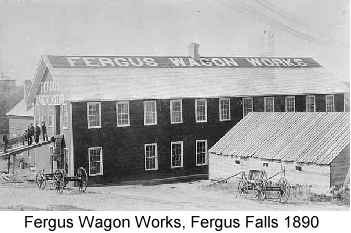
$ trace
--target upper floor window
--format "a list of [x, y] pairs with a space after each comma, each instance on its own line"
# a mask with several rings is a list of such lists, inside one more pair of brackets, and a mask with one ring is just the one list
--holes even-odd
[[151, 143], [153, 144], [145, 144], [145, 170], [157, 170], [158, 168], [158, 159], [157, 148], [157, 144], [155, 143]]
[[207, 100], [205, 99], [198, 99], [196, 100], [195, 101], [195, 116], [196, 122], [207, 122]]
[[219, 117], [220, 121], [223, 121], [230, 120], [230, 99], [228, 98], [220, 98], [219, 101]]
[[264, 112], [274, 112], [274, 97], [264, 97]]
[[92, 176], [99, 175], [103, 175], [103, 160], [102, 147], [91, 147], [93, 148], [88, 148], [89, 166], [89, 175]]
[[326, 112], [333, 112], [335, 111], [334, 102], [334, 95], [327, 95], [325, 96], [326, 100]]
[[245, 117], [249, 112], [253, 112], [253, 98], [251, 97], [245, 97], [247, 98], [243, 98], [243, 117]]
[[196, 165], [199, 166], [206, 165], [207, 163], [207, 140], [196, 140]]
[[88, 124], [88, 128], [101, 128], [101, 103], [97, 102], [88, 102], [87, 105], [87, 114]]
[[175, 142], [171, 142], [171, 168], [182, 167], [183, 167], [183, 141], [179, 141]]
[[315, 96], [313, 95], [310, 95], [306, 96], [306, 112], [314, 112], [316, 111], [315, 106]]
[[157, 123], [157, 114], [156, 101], [144, 101], [144, 125], [156, 125]]
[[285, 99], [285, 111], [288, 112], [295, 112], [295, 96], [286, 96]]
[[117, 102], [116, 104], [117, 122], [117, 126], [119, 127], [128, 126], [130, 125], [129, 108], [129, 103], [128, 101], [124, 101], [122, 102]]
[[182, 115], [182, 100], [171, 100], [170, 103], [170, 114], [171, 122], [172, 124], [181, 123], [183, 122]]

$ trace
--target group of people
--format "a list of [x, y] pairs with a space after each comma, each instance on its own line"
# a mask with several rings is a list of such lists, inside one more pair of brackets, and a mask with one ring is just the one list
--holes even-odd
[[44, 141], [48, 141], [47, 129], [44, 120], [41, 125], [40, 127], [37, 123], [35, 127], [34, 127], [32, 122], [30, 125], [29, 125], [27, 130], [25, 130], [24, 135], [24, 143], [26, 140], [28, 145], [34, 144], [33, 143], [33, 137], [36, 144], [40, 143], [39, 142], [40, 135], [42, 135], [43, 142]]

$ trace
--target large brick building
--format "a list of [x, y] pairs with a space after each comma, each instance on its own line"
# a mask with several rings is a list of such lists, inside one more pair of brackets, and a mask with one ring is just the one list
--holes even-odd
[[35, 77], [28, 103], [35, 105], [35, 122], [47, 121], [52, 134], [63, 134], [65, 141], [65, 155], [68, 172], [72, 174], [78, 167], [83, 166], [88, 170], [91, 182], [100, 183], [157, 179], [208, 178], [208, 163], [207, 150], [250, 111], [302, 111], [344, 111], [344, 97], [348, 90], [346, 85], [338, 82], [312, 58], [227, 57], [199, 57], [194, 49], [194, 56], [184, 57], [113, 56], [43, 56]]

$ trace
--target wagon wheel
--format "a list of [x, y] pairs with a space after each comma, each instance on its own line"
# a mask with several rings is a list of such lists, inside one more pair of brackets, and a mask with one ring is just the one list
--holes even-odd
[[237, 189], [238, 189], [239, 194], [247, 194], [248, 190], [248, 182], [245, 180], [243, 179], [239, 181]]
[[46, 179], [44, 173], [43, 175], [43, 171], [42, 171], [36, 174], [36, 176], [35, 181], [39, 189], [41, 190], [45, 189], [46, 185]]
[[79, 191], [81, 192], [85, 192], [87, 188], [88, 180], [88, 176], [86, 171], [83, 167], [79, 167], [81, 168], [78, 168], [77, 172], [78, 182]]
[[290, 196], [290, 186], [286, 178], [284, 177], [282, 177], [278, 182], [278, 184], [280, 188], [279, 194], [280, 200], [280, 202], [285, 203], [289, 200]]
[[65, 176], [63, 171], [61, 170], [56, 170], [54, 174], [54, 182], [55, 188], [57, 192], [62, 193], [65, 186], [66, 185], [65, 180]]
[[261, 201], [265, 200], [266, 196], [266, 181], [260, 180], [259, 179], [257, 184], [256, 184], [254, 188], [255, 188], [256, 194], [257, 199]]

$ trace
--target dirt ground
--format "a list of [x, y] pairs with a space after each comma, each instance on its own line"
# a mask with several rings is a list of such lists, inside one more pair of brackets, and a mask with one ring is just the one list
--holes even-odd
[[244, 197], [233, 193], [234, 188], [232, 184], [222, 184], [210, 185], [210, 181], [193, 181], [195, 182], [184, 183], [164, 184], [148, 186], [137, 185], [88, 187], [86, 193], [81, 193], [75, 188], [67, 189], [62, 193], [58, 193], [49, 186], [44, 190], [39, 190], [34, 183], [25, 182], [23, 183], [0, 183], [0, 210], [349, 210], [349, 205], [342, 204], [336, 201], [323, 201], [291, 200], [286, 204], [279, 203], [278, 200], [257, 201], [254, 196], [249, 194]]

